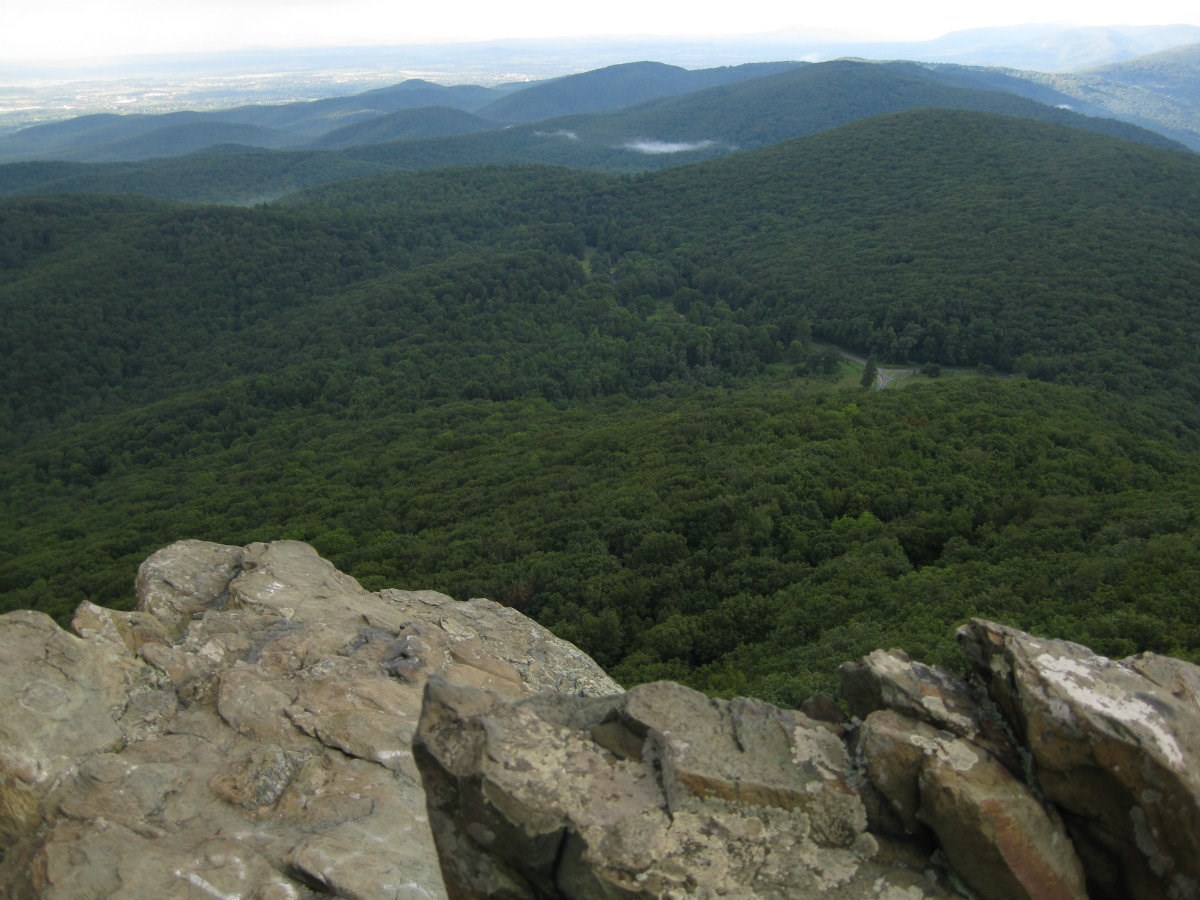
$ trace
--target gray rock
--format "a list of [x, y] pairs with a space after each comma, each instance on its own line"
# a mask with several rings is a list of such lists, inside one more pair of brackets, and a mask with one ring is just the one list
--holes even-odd
[[129, 692], [140, 680], [138, 666], [106, 642], [90, 643], [61, 630], [47, 615], [30, 611], [19, 611], [0, 616], [0, 711], [0, 848], [24, 834], [39, 821], [41, 803], [58, 780], [83, 756], [118, 749], [126, 739], [119, 723], [127, 705]]
[[431, 679], [414, 746], [450, 897], [799, 897], [920, 897], [944, 895], [944, 888], [921, 870], [882, 860], [878, 841], [865, 832], [866, 814], [846, 775], [849, 761], [843, 746], [827, 729], [801, 715], [756, 701], [715, 701], [679, 685], [664, 682], [640, 686], [623, 695], [597, 700], [552, 696], [511, 703], [491, 693]]
[[424, 898], [445, 896], [411, 747], [425, 680], [432, 675], [515, 699], [557, 687], [610, 694], [621, 690], [588, 657], [527, 619], [488, 601], [458, 602], [434, 592], [367, 592], [305, 545], [293, 542], [231, 547], [189, 540], [150, 556], [138, 573], [138, 609], [128, 613], [81, 605], [69, 634], [40, 613], [15, 613], [0, 617], [0, 680], [15, 687], [0, 694], [0, 897], [60, 900], [105, 897], [148, 898], [238, 897], [286, 900], [328, 895], [356, 898]]
[[988, 693], [893, 650], [842, 668], [846, 699], [861, 723], [843, 721], [831, 697], [807, 706], [825, 722], [754, 700], [717, 701], [669, 682], [644, 685], [624, 694], [587, 656], [517, 613], [485, 600], [459, 602], [427, 590], [368, 592], [301, 543], [283, 542], [236, 547], [181, 541], [143, 564], [133, 613], [80, 605], [69, 633], [32, 611], [0, 619], [0, 897], [22, 899], [239, 897], [267, 900], [459, 897], [828, 897], [903, 900], [951, 894], [929, 855], [934, 848], [974, 897], [1084, 897], [1084, 880], [1092, 897], [1200, 898], [1200, 667], [1148, 654], [1115, 663], [1078, 646], [975, 620], [959, 636]]
[[813, 720], [825, 724], [828, 729], [839, 736], [844, 734], [847, 721], [846, 717], [841, 708], [833, 697], [824, 693], [816, 693], [805, 699], [800, 705], [800, 711]]
[[193, 616], [210, 608], [221, 609], [228, 603], [228, 586], [240, 569], [243, 553], [242, 549], [203, 541], [182, 541], [152, 555], [139, 568], [136, 585], [138, 608], [156, 618], [170, 634], [177, 635]]
[[1015, 773], [1021, 770], [1020, 758], [1002, 724], [980, 700], [964, 681], [939, 668], [915, 661], [899, 650], [876, 650], [858, 662], [843, 663], [839, 670], [841, 691], [854, 715], [864, 719], [874, 711], [888, 709], [972, 741], [985, 749]]
[[977, 714], [977, 704], [961, 681], [942, 670], [913, 660], [901, 650], [875, 650], [857, 663], [845, 662], [839, 669], [841, 691], [853, 714], [862, 718], [879, 709], [891, 709], [964, 735], [973, 731]]
[[988, 900], [1035, 900], [1040, 897], [1061, 900], [1087, 900], [1083, 868], [1057, 814], [1044, 808], [1029, 790], [989, 754], [961, 738], [938, 738], [922, 747], [926, 754], [919, 781], [921, 804], [918, 816], [934, 830], [951, 867], [978, 897]]
[[1086, 898], [1082, 866], [1056, 812], [1046, 809], [1029, 788], [978, 745], [887, 709], [869, 714], [860, 731], [859, 748], [870, 783], [885, 800], [904, 834], [921, 836], [923, 824], [932, 830], [952, 869], [980, 898]]
[[860, 764], [870, 784], [886, 802], [888, 815], [882, 816], [874, 827], [899, 837], [925, 836], [925, 827], [918, 817], [920, 806], [919, 779], [926, 760], [926, 748], [933, 746], [939, 733], [928, 725], [890, 710], [878, 710], [868, 715], [862, 724], [857, 737]]
[[1062, 812], [1088, 873], [1089, 885], [1096, 896], [1192, 898], [1200, 895], [1200, 670], [1189, 663], [1148, 655], [1121, 662], [1106, 659], [1075, 643], [1037, 638], [1004, 626], [976, 619], [958, 631], [960, 644], [977, 669], [987, 678], [992, 695], [1006, 711], [1031, 754], [1040, 789]]

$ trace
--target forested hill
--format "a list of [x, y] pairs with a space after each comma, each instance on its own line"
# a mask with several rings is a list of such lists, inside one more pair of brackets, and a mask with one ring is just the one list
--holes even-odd
[[[1039, 377], [1178, 398], [1174, 418], [1195, 426], [1199, 377], [1190, 362], [1200, 326], [1200, 159], [1032, 122], [963, 112], [916, 111], [872, 120], [761, 151], [628, 180], [541, 169], [489, 169], [383, 177], [324, 188], [264, 211], [205, 210], [111, 199], [12, 200], [4, 207], [8, 350], [1, 363], [17, 421], [39, 421], [110, 387], [144, 402], [169, 385], [195, 385], [248, 358], [286, 357], [289, 340], [267, 340], [246, 325], [257, 322], [285, 336], [296, 329], [280, 319], [314, 298], [460, 253], [597, 249], [623, 303], [669, 304], [677, 316], [710, 324], [717, 304], [749, 328], [770, 330], [803, 319], [814, 335], [883, 358], [992, 368]], [[22, 299], [54, 285], [54, 305], [31, 306]], [[189, 345], [185, 337], [202, 324], [215, 347]]]
[[804, 309], [817, 335], [883, 358], [975, 365], [1132, 393], [1174, 391], [1179, 418], [1200, 426], [1200, 376], [1192, 362], [1200, 329], [1200, 157], [1166, 152], [1025, 120], [932, 109], [876, 118], [782, 146], [689, 169], [660, 172], [631, 188], [597, 241], [618, 251], [656, 245], [664, 249], [643, 261], [648, 294], [698, 287], [757, 320], [770, 321], [789, 310]]
[[[1200, 159], [1054, 125], [968, 111], [919, 110], [878, 117], [776, 146], [664, 172], [619, 176], [534, 166], [410, 172], [344, 182], [247, 210], [124, 197], [46, 196], [0, 200], [0, 510], [0, 588], [5, 608], [35, 606], [64, 618], [81, 599], [125, 603], [137, 561], [179, 536], [240, 543], [288, 536], [308, 540], [369, 586], [405, 585], [494, 598], [525, 609], [598, 656], [626, 682], [665, 676], [795, 704], [843, 660], [884, 644], [947, 660], [949, 625], [975, 613], [1090, 643], [1110, 655], [1148, 648], [1200, 656], [1196, 584], [1200, 577], [1200, 467], [1194, 351], [1200, 332]], [[890, 363], [929, 364], [911, 389], [870, 393], [814, 336]]]
[[742, 148], [761, 146], [830, 129], [884, 113], [923, 108], [961, 109], [1024, 117], [1093, 131], [1162, 147], [1180, 146], [1161, 135], [1111, 119], [1090, 117], [1005, 90], [1000, 80], [983, 87], [965, 73], [959, 75], [913, 63], [839, 60], [794, 69], [735, 84], [724, 85], [640, 105], [619, 115], [569, 123], [582, 136], [652, 136], [667, 140], [711, 140], [727, 142]]
[[693, 70], [651, 62], [641, 62], [616, 65], [547, 81], [512, 93], [493, 102], [481, 111], [481, 115], [506, 123], [528, 123], [566, 116], [619, 110], [660, 98], [688, 94], [720, 85], [741, 83], [806, 65], [802, 63], [776, 62]]
[[1119, 117], [1125, 121], [1146, 126], [1183, 142], [1194, 150], [1200, 150], [1200, 42], [1129, 60], [1073, 73], [1053, 74], [1019, 73], [1030, 81], [1048, 85], [1068, 95], [1073, 105], [1094, 115]]

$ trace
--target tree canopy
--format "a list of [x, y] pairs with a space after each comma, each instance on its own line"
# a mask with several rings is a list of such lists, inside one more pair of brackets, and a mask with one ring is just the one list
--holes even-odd
[[[493, 598], [529, 613], [589, 651], [625, 682], [672, 676], [717, 693], [750, 693], [788, 704], [829, 683], [838, 662], [885, 644], [949, 662], [951, 626], [974, 614], [1085, 642], [1113, 656], [1150, 648], [1200, 660], [1200, 443], [1194, 350], [1198, 335], [1200, 167], [1193, 157], [1051, 126], [973, 113], [924, 111], [886, 117], [781, 146], [664, 172], [626, 177], [543, 167], [480, 167], [370, 177], [245, 209], [112, 197], [49, 195], [0, 202], [0, 606], [38, 608], [65, 620], [81, 600], [127, 607], [136, 564], [158, 547], [184, 536], [232, 543], [303, 538], [369, 587], [402, 586]], [[862, 391], [862, 372], [828, 342], [884, 365], [906, 362], [923, 369], [902, 390]]]

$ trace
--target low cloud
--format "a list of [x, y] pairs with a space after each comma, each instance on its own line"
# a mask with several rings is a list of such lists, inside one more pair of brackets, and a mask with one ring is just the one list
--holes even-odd
[[539, 131], [534, 132], [536, 136], [545, 137], [560, 137], [575, 141], [579, 140], [577, 133], [567, 130], [559, 130], [551, 132]]
[[627, 142], [621, 146], [626, 149], [645, 154], [665, 154], [696, 151], [713, 146], [716, 142], [711, 140], [706, 140], [695, 142], [670, 142], [654, 140], [639, 139]]

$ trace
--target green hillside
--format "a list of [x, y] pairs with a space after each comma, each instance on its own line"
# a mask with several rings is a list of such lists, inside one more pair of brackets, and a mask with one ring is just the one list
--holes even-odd
[[1029, 121], [953, 111], [917, 111], [858, 123], [794, 143], [707, 164], [701, 179], [689, 168], [653, 175], [654, 191], [636, 189], [595, 240], [618, 251], [654, 245], [663, 249], [645, 264], [658, 283], [708, 293], [751, 320], [768, 321], [802, 308], [815, 334], [881, 358], [975, 365], [1132, 393], [1171, 393], [1171, 416], [1200, 425], [1200, 379], [1191, 363], [1200, 327], [1200, 220], [1200, 157], [1161, 151]]
[[1060, 82], [1053, 82], [1058, 89], [1098, 108], [1101, 115], [1109, 115], [1157, 130], [1182, 142], [1194, 150], [1200, 150], [1200, 44], [1192, 44], [1122, 62], [1095, 68], [1063, 77]]
[[480, 110], [480, 115], [509, 124], [536, 122], [560, 117], [618, 110], [659, 98], [693, 93], [718, 85], [742, 83], [796, 68], [804, 64], [783, 62], [746, 64], [738, 66], [694, 70], [653, 62], [638, 62], [615, 65], [546, 81], [518, 91], [497, 100]]
[[445, 107], [421, 107], [416, 109], [404, 110], [370, 118], [364, 121], [335, 128], [310, 143], [311, 149], [334, 149], [397, 141], [442, 137], [494, 129], [494, 124], [468, 112]]
[[[1121, 654], [1149, 648], [1200, 660], [1200, 421], [1194, 360], [1200, 309], [1200, 164], [1195, 157], [1032, 121], [969, 112], [924, 110], [884, 116], [751, 153], [629, 177], [542, 167], [488, 167], [379, 175], [320, 188], [252, 209], [205, 207], [128, 197], [48, 196], [0, 200], [0, 510], [0, 605], [68, 616], [80, 600], [127, 606], [136, 563], [162, 544], [184, 536], [236, 542], [304, 538], [370, 587], [425, 587], [512, 603], [583, 646], [627, 682], [662, 677], [793, 704], [828, 680], [837, 663], [882, 644], [950, 663], [950, 625], [979, 614]], [[863, 391], [856, 368], [810, 342], [815, 335], [883, 363], [924, 367], [905, 390]]]
[[843, 60], [807, 66], [742, 83], [718, 87], [653, 102], [617, 115], [571, 124], [582, 135], [624, 140], [634, 137], [651, 137], [670, 141], [711, 139], [741, 148], [767, 145], [833, 128], [881, 114], [921, 108], [961, 109], [1024, 117], [1107, 134], [1158, 146], [1173, 146], [1173, 142], [1153, 132], [1108, 119], [1091, 118], [1006, 91], [999, 81], [982, 87], [972, 78], [909, 63], [884, 63]]

